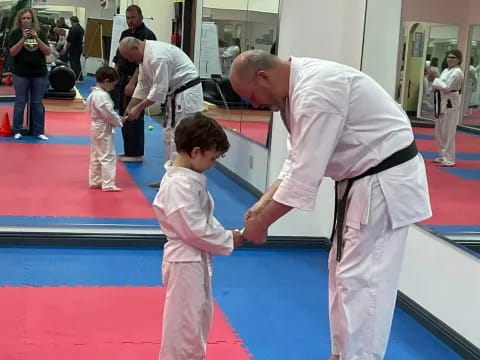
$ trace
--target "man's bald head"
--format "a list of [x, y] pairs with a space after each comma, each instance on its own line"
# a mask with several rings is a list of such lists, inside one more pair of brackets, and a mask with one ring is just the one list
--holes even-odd
[[122, 39], [119, 44], [119, 51], [132, 49], [133, 48], [138, 47], [140, 40], [137, 39], [133, 37], [126, 37]]
[[268, 71], [273, 69], [281, 63], [281, 60], [276, 56], [262, 50], [249, 50], [238, 55], [233, 62], [231, 68], [230, 77], [236, 79], [241, 79], [248, 82], [254, 81], [259, 71]]
[[233, 89], [243, 98], [247, 99], [255, 107], [266, 107], [276, 111], [283, 107], [285, 100], [288, 95], [290, 64], [288, 61], [283, 61], [276, 56], [261, 50], [250, 50], [238, 55], [233, 62], [230, 73], [230, 81]]
[[119, 46], [119, 51], [122, 56], [130, 62], [141, 63], [143, 59], [144, 42], [140, 40], [133, 37], [125, 37], [120, 41]]

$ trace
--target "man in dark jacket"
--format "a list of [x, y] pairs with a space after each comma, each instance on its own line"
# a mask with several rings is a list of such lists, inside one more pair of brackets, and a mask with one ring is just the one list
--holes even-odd
[[[137, 121], [129, 121], [125, 123], [122, 129], [122, 133], [124, 142], [124, 153], [119, 156], [120, 160], [126, 162], [142, 162], [144, 153], [144, 113], [143, 111]], [[126, 108], [136, 87], [139, 69], [137, 64], [126, 60], [118, 51], [113, 59], [115, 67], [119, 74], [119, 114], [123, 116]], [[132, 5], [126, 8], [126, 21], [129, 28], [121, 33], [120, 41], [126, 37], [134, 37], [140, 40], [156, 40], [154, 33], [144, 25], [141, 8], [136, 5]]]
[[83, 46], [84, 30], [80, 24], [77, 16], [72, 16], [70, 19], [72, 26], [68, 32], [66, 42], [67, 42], [64, 48], [61, 52], [61, 56], [62, 55], [68, 54], [68, 60], [72, 69], [75, 73], [77, 81], [83, 81], [83, 78], [80, 59], [83, 51]]

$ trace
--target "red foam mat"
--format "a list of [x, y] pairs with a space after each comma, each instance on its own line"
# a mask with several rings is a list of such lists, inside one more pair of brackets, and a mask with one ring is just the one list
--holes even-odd
[[[90, 126], [91, 120], [87, 112], [58, 112], [46, 111], [45, 116], [45, 132], [47, 135], [66, 136], [90, 136]], [[0, 120], [3, 119], [4, 114], [8, 113], [11, 125], [13, 124], [13, 105], [0, 105]]]
[[[0, 287], [0, 316], [2, 323], [0, 330], [0, 359], [30, 360], [65, 359], [74, 360], [93, 359], [138, 360], [157, 359], [160, 345], [162, 315], [165, 292], [163, 287], [63, 287]], [[226, 318], [216, 305], [212, 332], [208, 340], [207, 360], [246, 360], [251, 358], [241, 340], [233, 331]]]
[[153, 219], [154, 215], [151, 205], [121, 162], [117, 162], [116, 184], [125, 190], [121, 192], [104, 192], [88, 188], [89, 147], [78, 145], [41, 144], [0, 142], [0, 154], [9, 154], [0, 158], [1, 169], [0, 174], [0, 215], [5, 216], [47, 216], [104, 218], [132, 218]]
[[[455, 174], [450, 173], [445, 169], [432, 162], [432, 159], [425, 159], [430, 197], [433, 214], [432, 217], [422, 222], [422, 224], [429, 225], [475, 225], [480, 224], [480, 214], [478, 211], [478, 203], [480, 202], [479, 181], [465, 179]], [[478, 153], [480, 148], [480, 138], [472, 135], [457, 132], [456, 139], [456, 149], [457, 153]], [[437, 146], [434, 139], [419, 139], [415, 141], [421, 151], [426, 151], [437, 152]], [[480, 169], [480, 162], [477, 160], [458, 160], [457, 158], [455, 169]], [[430, 128], [420, 128], [414, 127], [415, 134], [434, 135], [434, 129]]]

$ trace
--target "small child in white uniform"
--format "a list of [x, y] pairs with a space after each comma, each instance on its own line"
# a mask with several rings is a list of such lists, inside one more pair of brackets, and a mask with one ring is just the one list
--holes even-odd
[[165, 166], [166, 170], [153, 204], [156, 215], [167, 240], [164, 248], [162, 270], [163, 283], [166, 287], [166, 297], [164, 306], [162, 339], [159, 360], [203, 360], [206, 355], [206, 344], [212, 321], [213, 305], [211, 285], [212, 268], [211, 259], [212, 254], [228, 255], [241, 244], [242, 234], [236, 230], [225, 230], [213, 215], [214, 203], [206, 187], [206, 177], [202, 173], [213, 166], [217, 158], [223, 155], [230, 148], [224, 129], [214, 120], [199, 113], [182, 120], [175, 129], [175, 142], [178, 155], [174, 161], [168, 161]]
[[86, 101], [85, 105], [89, 114], [92, 119], [91, 130], [91, 139], [89, 173], [89, 184], [90, 188], [100, 188], [104, 191], [120, 191], [123, 190], [115, 185], [116, 163], [116, 157], [114, 147], [114, 127], [123, 127], [123, 121], [113, 109], [114, 105], [109, 93], [115, 86], [118, 80], [117, 74], [114, 68], [107, 66], [102, 66], [96, 72], [96, 77], [97, 85], [92, 90]]

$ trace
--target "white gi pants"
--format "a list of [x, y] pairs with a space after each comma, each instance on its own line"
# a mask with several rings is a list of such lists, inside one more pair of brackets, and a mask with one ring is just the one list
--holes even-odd
[[459, 106], [452, 108], [448, 108], [445, 113], [439, 115], [439, 118], [435, 122], [435, 137], [437, 142], [439, 155], [446, 163], [451, 164], [455, 164], [455, 137], [458, 119], [459, 119], [459, 113], [460, 111]]
[[[165, 161], [174, 160], [176, 156], [176, 147], [174, 137], [175, 128], [172, 129], [171, 106], [171, 102], [167, 100], [167, 112], [166, 116], [167, 118], [165, 127], [163, 131], [164, 142], [165, 154]], [[182, 93], [177, 95], [177, 101], [176, 105], [175, 122], [175, 127], [179, 124], [181, 120], [185, 118], [195, 114], [185, 112], [181, 99], [183, 98]]]
[[213, 302], [211, 290], [211, 261], [209, 255], [205, 254], [202, 262], [162, 262], [162, 276], [166, 291], [166, 297], [164, 307], [162, 336], [159, 360], [205, 360], [207, 340], [213, 317]]
[[343, 238], [344, 243], [343, 256], [339, 263], [336, 259], [336, 240], [329, 256], [329, 301], [332, 354], [340, 356], [340, 360], [378, 360], [383, 359], [389, 336], [395, 303], [399, 278], [408, 230], [408, 226], [393, 230], [388, 215], [385, 199], [376, 175], [355, 181], [350, 192]]
[[91, 135], [90, 157], [89, 170], [89, 187], [96, 187], [100, 186], [104, 189], [109, 189], [115, 187], [116, 159], [113, 140], [115, 135], [112, 132], [112, 126], [106, 125], [101, 129], [95, 129]]

